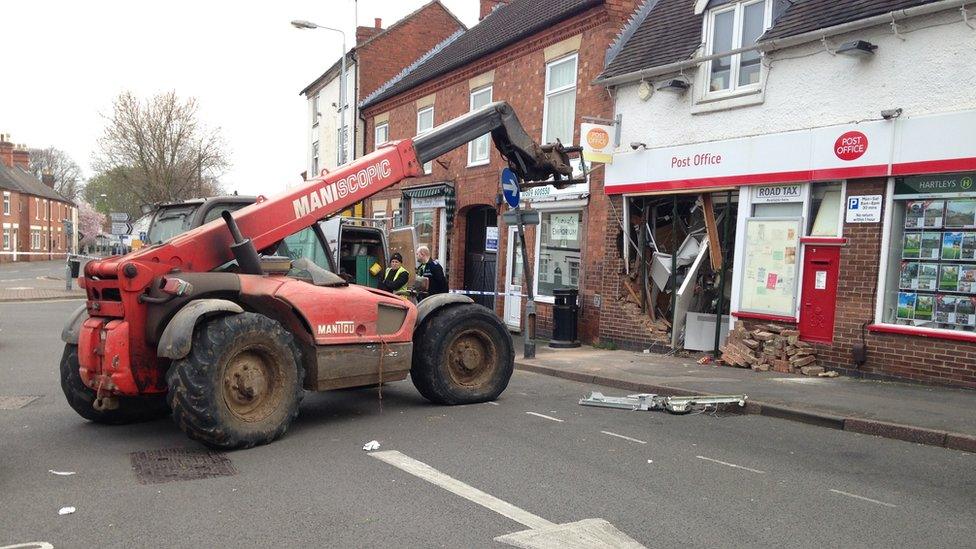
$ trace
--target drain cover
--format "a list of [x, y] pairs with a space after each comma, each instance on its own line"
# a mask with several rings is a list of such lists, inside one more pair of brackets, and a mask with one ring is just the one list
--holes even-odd
[[6, 396], [0, 395], [0, 410], [16, 410], [24, 407], [40, 397], [36, 396]]
[[201, 479], [222, 476], [229, 476], [236, 475], [237, 471], [225, 454], [214, 452], [191, 450], [183, 448], [172, 448], [149, 451], [130, 453], [131, 465], [140, 484], [152, 484], [169, 482]]

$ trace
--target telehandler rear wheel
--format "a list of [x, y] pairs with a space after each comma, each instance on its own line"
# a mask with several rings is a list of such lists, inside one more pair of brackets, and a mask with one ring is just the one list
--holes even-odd
[[415, 334], [411, 379], [418, 390], [426, 399], [439, 404], [467, 404], [495, 400], [507, 387], [514, 368], [514, 353], [511, 337], [501, 320], [489, 309], [477, 304], [461, 304], [435, 311], [432, 318], [424, 322], [421, 333]]
[[277, 322], [261, 314], [243, 313], [210, 319], [197, 327], [189, 355], [173, 363], [167, 375], [169, 390], [168, 397], [174, 420], [189, 437], [215, 448], [225, 449], [246, 448], [268, 443], [282, 436], [298, 413], [299, 404], [303, 396], [302, 380], [304, 376], [300, 353], [292, 335]]
[[118, 425], [153, 420], [169, 414], [169, 408], [163, 395], [151, 395], [139, 397], [118, 397], [118, 409], [97, 411], [92, 407], [96, 396], [96, 391], [88, 387], [82, 382], [79, 371], [77, 345], [66, 344], [60, 366], [61, 385], [67, 401], [73, 410], [86, 419], [97, 423]]

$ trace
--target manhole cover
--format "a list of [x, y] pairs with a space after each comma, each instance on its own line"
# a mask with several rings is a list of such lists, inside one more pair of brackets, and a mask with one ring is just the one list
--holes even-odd
[[0, 395], [0, 410], [16, 410], [24, 407], [40, 397], [36, 396], [4, 396]]
[[204, 451], [190, 450], [183, 448], [171, 448], [150, 451], [130, 453], [130, 460], [138, 481], [142, 484], [152, 484], [176, 481], [194, 480], [222, 476], [232, 476], [238, 473], [227, 456], [221, 453]]

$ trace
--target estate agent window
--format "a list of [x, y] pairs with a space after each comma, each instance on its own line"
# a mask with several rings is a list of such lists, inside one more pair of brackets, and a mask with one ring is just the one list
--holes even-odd
[[[434, 125], [434, 107], [432, 106], [418, 110], [417, 115], [417, 135], [420, 135], [432, 129]], [[430, 174], [432, 171], [432, 161], [423, 164], [423, 169], [425, 174]]]
[[[468, 166], [486, 165], [489, 161], [489, 153], [491, 144], [490, 139], [490, 134], [486, 134], [469, 143], [468, 148]], [[492, 85], [484, 88], [471, 92], [470, 97], [470, 110], [473, 111], [484, 106], [489, 104], [492, 100]]]
[[882, 261], [888, 260], [883, 293], [882, 323], [976, 333], [976, 191], [973, 184], [976, 179], [976, 173], [904, 177], [896, 180], [889, 214], [891, 231], [887, 253], [881, 253]]
[[568, 146], [573, 143], [575, 113], [577, 66], [578, 57], [577, 53], [546, 64], [543, 132], [542, 143], [551, 143], [557, 140]]
[[[730, 51], [755, 44], [769, 24], [769, 6], [767, 0], [753, 0], [726, 5], [710, 11], [706, 20], [707, 51], [709, 55]], [[755, 50], [712, 60], [707, 65], [708, 83], [707, 94], [731, 92], [758, 88], [760, 83], [761, 57]]]
[[579, 289], [581, 260], [582, 212], [577, 210], [574, 211], [545, 211], [541, 212], [537, 257], [538, 278], [536, 291], [539, 296], [553, 296], [552, 290], [556, 288], [568, 288]]

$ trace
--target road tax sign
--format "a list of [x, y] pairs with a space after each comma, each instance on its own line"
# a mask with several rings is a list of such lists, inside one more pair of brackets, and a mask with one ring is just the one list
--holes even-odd
[[501, 173], [501, 180], [504, 198], [510, 207], [514, 208], [518, 207], [520, 200], [520, 190], [517, 177], [512, 170], [508, 168], [504, 168]]
[[130, 218], [128, 214], [123, 212], [114, 212], [110, 213], [111, 222], [123, 223], [128, 222]]

